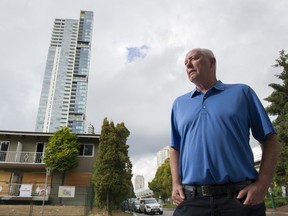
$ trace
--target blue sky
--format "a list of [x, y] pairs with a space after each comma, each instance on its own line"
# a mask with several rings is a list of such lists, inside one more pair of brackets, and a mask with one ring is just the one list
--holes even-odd
[[143, 45], [139, 47], [129, 47], [125, 48], [127, 49], [127, 59], [129, 63], [130, 63], [140, 58], [141, 60], [141, 58], [145, 58], [149, 49], [150, 48], [146, 45]]

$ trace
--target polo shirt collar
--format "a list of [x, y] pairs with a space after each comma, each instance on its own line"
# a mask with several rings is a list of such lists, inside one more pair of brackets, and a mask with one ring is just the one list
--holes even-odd
[[[213, 88], [217, 90], [222, 91], [225, 89], [224, 86], [224, 85], [219, 79], [216, 84], [211, 88]], [[191, 97], [194, 97], [200, 94], [202, 94], [202, 92], [196, 87], [191, 93]]]

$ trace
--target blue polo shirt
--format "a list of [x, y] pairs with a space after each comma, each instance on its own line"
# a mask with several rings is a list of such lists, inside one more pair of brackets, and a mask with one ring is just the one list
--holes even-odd
[[250, 129], [251, 129], [253, 136], [259, 143], [263, 143], [266, 135], [275, 132], [270, 120], [263, 106], [255, 93], [249, 86], [242, 84], [223, 84], [220, 80], [211, 89], [204, 94], [197, 89], [191, 92], [178, 97], [173, 103], [171, 119], [172, 132], [171, 139], [171, 147], [180, 151], [179, 162], [179, 172], [183, 184], [195, 184], [199, 185], [210, 184], [222, 184], [230, 182], [237, 182], [249, 179], [253, 180], [257, 178], [257, 172], [254, 167], [254, 162], [253, 153], [249, 143]]

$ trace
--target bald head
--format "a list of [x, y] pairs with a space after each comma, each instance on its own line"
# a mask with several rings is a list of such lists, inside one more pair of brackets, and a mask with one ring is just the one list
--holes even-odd
[[186, 55], [184, 63], [186, 67], [186, 70], [189, 80], [195, 84], [198, 88], [198, 89], [202, 89], [203, 91], [204, 92], [210, 88], [217, 82], [216, 75], [216, 60], [214, 55], [212, 51], [208, 49], [198, 48], [189, 51]]
[[215, 60], [215, 57], [212, 51], [208, 49], [204, 48], [197, 48], [190, 50], [189, 53], [193, 51], [196, 51], [209, 58], [214, 58]]

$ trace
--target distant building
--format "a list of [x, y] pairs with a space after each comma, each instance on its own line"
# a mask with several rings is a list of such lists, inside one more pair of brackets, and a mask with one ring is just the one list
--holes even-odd
[[144, 176], [142, 175], [136, 175], [135, 180], [134, 190], [136, 198], [140, 199], [141, 198], [153, 197], [153, 191], [146, 187], [145, 186]]
[[137, 190], [136, 189], [135, 194], [136, 198], [140, 199], [142, 198], [146, 198], [153, 197], [154, 195], [153, 191], [148, 188], [142, 188]]
[[135, 186], [134, 184], [135, 188], [134, 189], [135, 191], [141, 189], [145, 187], [144, 176], [142, 175], [136, 175], [135, 180]]
[[80, 134], [85, 133], [86, 104], [87, 98], [89, 69], [93, 23], [93, 12], [89, 11], [81, 11], [79, 20], [73, 19], [55, 19], [52, 34], [43, 81], [35, 129], [38, 132], [54, 132], [64, 126], [69, 126], [69, 127], [73, 133]]
[[88, 134], [95, 134], [94, 127], [90, 122], [89, 124], [87, 124], [85, 133]]
[[170, 158], [170, 148], [171, 147], [167, 146], [165, 147], [159, 151], [157, 153], [157, 167], [159, 167], [164, 163], [167, 158]]
[[254, 157], [254, 166], [258, 172], [260, 168], [262, 154], [262, 150], [260, 145], [256, 146], [255, 145], [252, 149]]

